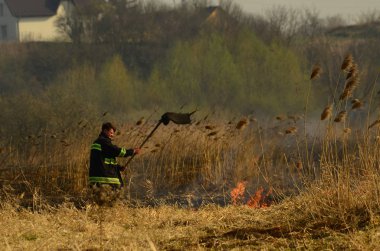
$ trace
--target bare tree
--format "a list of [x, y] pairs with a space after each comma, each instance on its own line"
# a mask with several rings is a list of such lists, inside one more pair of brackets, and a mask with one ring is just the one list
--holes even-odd
[[331, 16], [324, 19], [323, 24], [323, 25], [327, 30], [339, 27], [346, 26], [347, 24], [347, 20], [346, 20], [340, 15], [334, 15], [336, 16]]
[[320, 19], [319, 14], [316, 10], [310, 9], [304, 9], [301, 16], [301, 20], [300, 21], [301, 25], [299, 28], [299, 32], [302, 36], [312, 38], [323, 34], [324, 29], [323, 26], [323, 22], [321, 18]]
[[373, 11], [364, 12], [360, 14], [357, 18], [356, 23], [359, 24], [369, 24], [373, 23], [380, 22], [380, 11], [376, 10], [371, 10]]

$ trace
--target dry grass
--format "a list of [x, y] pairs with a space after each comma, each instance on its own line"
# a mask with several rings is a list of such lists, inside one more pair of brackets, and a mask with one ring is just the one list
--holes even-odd
[[[125, 173], [126, 184], [124, 200], [113, 207], [97, 207], [87, 200], [87, 179], [89, 146], [98, 133], [97, 128], [85, 127], [82, 122], [73, 123], [73, 128], [65, 132], [43, 132], [18, 141], [2, 142], [0, 157], [2, 165], [0, 198], [1, 246], [9, 250], [168, 250], [240, 249], [323, 249], [375, 250], [380, 248], [380, 176], [379, 172], [380, 154], [378, 119], [359, 128], [350, 124], [354, 112], [361, 112], [362, 105], [366, 100], [351, 99], [352, 109], [347, 109], [348, 99], [353, 96], [358, 83], [358, 71], [351, 55], [344, 60], [341, 68], [347, 75], [343, 89], [344, 99], [335, 101], [325, 108], [310, 135], [306, 123], [307, 107], [304, 115], [278, 116], [266, 122], [259, 118], [246, 117], [228, 122], [202, 115], [191, 125], [163, 125], [144, 147], [143, 153], [135, 158]], [[149, 118], [141, 118], [136, 122], [119, 126], [116, 144], [129, 147], [138, 146], [145, 138], [157, 122]], [[321, 71], [314, 67], [311, 80], [316, 80]]]
[[[379, 212], [380, 176], [377, 169], [380, 153], [375, 131], [369, 138], [367, 134], [356, 134], [351, 137], [352, 145], [347, 139], [325, 138], [319, 143], [310, 144], [321, 157], [312, 162], [314, 172], [304, 159], [304, 153], [284, 147], [289, 143], [293, 146], [304, 145], [298, 141], [303, 138], [298, 133], [278, 135], [275, 130], [285, 130], [289, 122], [279, 121], [280, 125], [264, 130], [258, 125], [252, 124], [244, 130], [236, 129], [234, 124], [206, 123], [226, 137], [208, 136], [210, 130], [201, 124], [181, 128], [175, 125], [162, 128], [145, 149], [145, 154], [136, 159], [135, 165], [128, 170], [129, 185], [125, 193], [126, 201], [113, 207], [98, 207], [85, 201], [84, 192], [74, 191], [60, 194], [56, 191], [56, 198], [61, 198], [60, 202], [54, 204], [53, 189], [48, 190], [29, 184], [29, 188], [13, 186], [15, 181], [3, 186], [0, 214], [2, 240], [1, 245], [9, 249], [70, 250], [117, 250], [164, 249], [179, 250], [185, 248], [192, 250], [219, 249], [349, 249], [354, 250], [379, 248], [380, 223]], [[270, 199], [270, 207], [256, 209], [246, 205], [262, 185], [273, 188], [274, 195]], [[246, 186], [235, 204], [230, 196], [233, 188], [243, 179]], [[130, 134], [123, 135], [124, 129], [117, 140], [133, 136], [129, 129]], [[137, 142], [145, 136], [133, 132]], [[72, 170], [58, 173], [70, 177]], [[76, 195], [84, 200], [80, 203], [72, 198]], [[54, 171], [46, 176], [59, 175]], [[146, 131], [150, 132], [151, 126], [147, 124]], [[24, 176], [23, 184], [29, 182]], [[34, 177], [34, 173], [23, 173]], [[25, 194], [19, 193], [23, 188]], [[158, 148], [157, 152], [149, 151]], [[28, 196], [29, 190], [34, 192]]]
[[[45, 209], [38, 213], [34, 213], [28, 210], [19, 210], [9, 205], [5, 205], [1, 210], [1, 246], [13, 250], [139, 250], [143, 249], [148, 250], [184, 250], [229, 249], [236, 248], [260, 250], [267, 249], [344, 249], [358, 250], [368, 248], [372, 250], [380, 247], [379, 237], [380, 233], [379, 217], [375, 217], [367, 227], [356, 229], [348, 228], [335, 218], [337, 214], [327, 215], [316, 209], [321, 209], [316, 202], [333, 201], [322, 197], [318, 200], [310, 193], [265, 209], [253, 209], [246, 206], [235, 206], [219, 207], [214, 205], [202, 207], [198, 209], [187, 209], [163, 205], [155, 208], [147, 207], [139, 207], [135, 208], [120, 204], [112, 208], [104, 208], [100, 209], [95, 206], [88, 206], [79, 210], [69, 205], [62, 205], [58, 208]], [[359, 210], [353, 213], [359, 223], [369, 217]]]

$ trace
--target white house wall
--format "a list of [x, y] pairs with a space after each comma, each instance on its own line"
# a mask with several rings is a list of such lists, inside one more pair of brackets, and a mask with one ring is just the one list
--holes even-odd
[[18, 25], [20, 37], [19, 42], [32, 41], [45, 41], [62, 40], [66, 40], [64, 35], [60, 33], [56, 26], [56, 22], [60, 16], [65, 15], [65, 11], [68, 7], [67, 2], [63, 2], [58, 8], [56, 16], [48, 17], [24, 18], [20, 18]]
[[[3, 8], [3, 16], [0, 16], [0, 41], [11, 41], [18, 40], [17, 21], [18, 20], [14, 17], [12, 15], [4, 0], [0, 0], [0, 4], [2, 4]], [[6, 38], [2, 37], [1, 30], [1, 26], [6, 26], [7, 33], [7, 37]]]
[[23, 18], [19, 20], [19, 24], [20, 42], [31, 41], [49, 41], [54, 39], [59, 36], [54, 25], [56, 18], [52, 17], [47, 18]]

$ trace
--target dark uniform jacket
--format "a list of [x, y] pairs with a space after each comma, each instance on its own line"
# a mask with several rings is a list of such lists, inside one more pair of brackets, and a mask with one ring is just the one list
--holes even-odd
[[132, 156], [134, 152], [134, 149], [129, 149], [121, 148], [111, 143], [111, 139], [106, 136], [105, 134], [101, 133], [91, 146], [90, 162], [89, 175], [89, 182], [93, 184], [95, 183], [110, 184], [122, 186], [123, 182], [121, 177], [120, 170], [122, 167], [116, 162], [116, 157], [125, 157]]

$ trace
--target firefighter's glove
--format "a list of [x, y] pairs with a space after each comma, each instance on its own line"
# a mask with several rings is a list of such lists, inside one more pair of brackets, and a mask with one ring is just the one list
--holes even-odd
[[163, 114], [160, 121], [165, 125], [168, 125], [170, 121], [170, 119], [168, 115], [168, 113], [164, 113], [166, 114]]
[[141, 150], [140, 148], [134, 148], [133, 151], [134, 156], [135, 155], [140, 154]]

